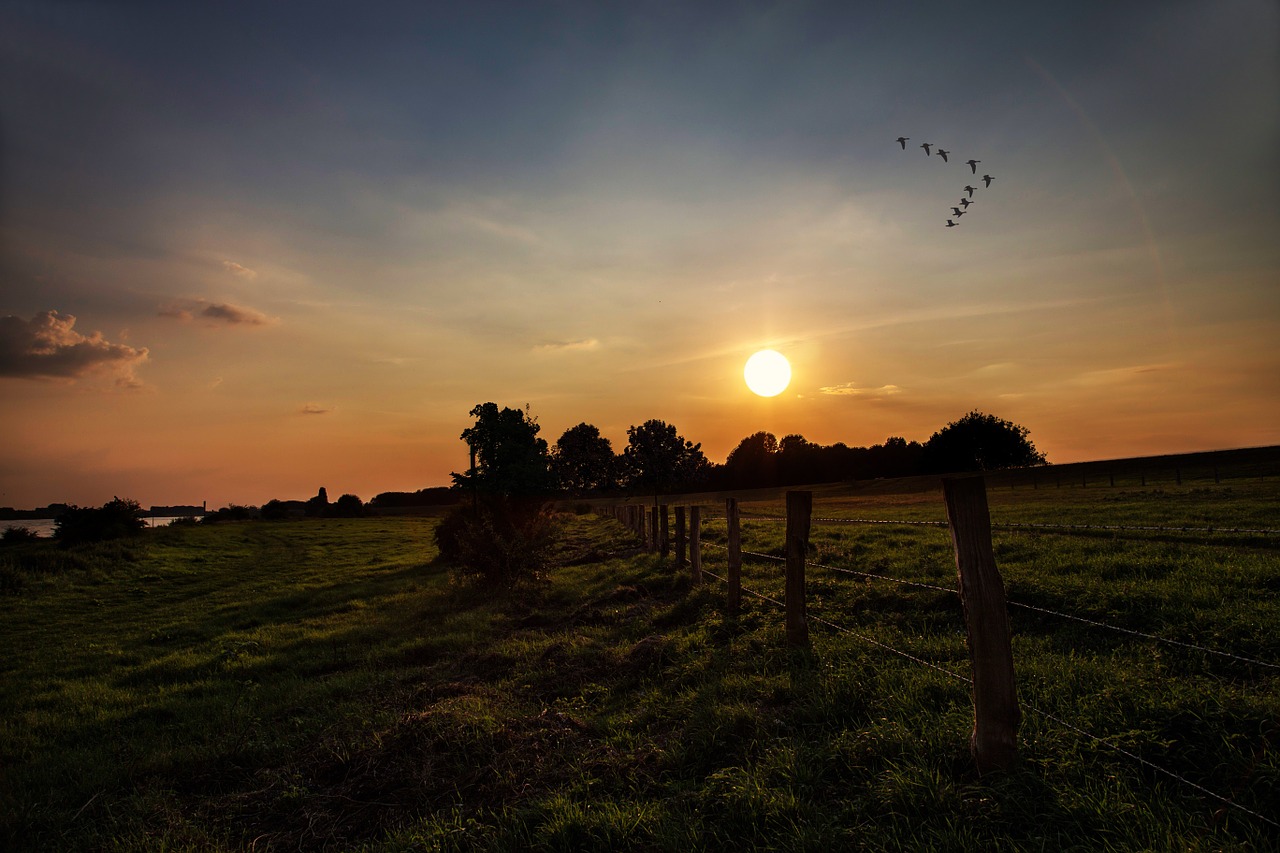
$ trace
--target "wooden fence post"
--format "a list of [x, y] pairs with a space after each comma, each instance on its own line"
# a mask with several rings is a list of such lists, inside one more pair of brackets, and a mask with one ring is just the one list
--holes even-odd
[[785, 604], [786, 644], [793, 648], [807, 647], [809, 642], [805, 606], [805, 560], [809, 536], [812, 505], [812, 491], [787, 491], [786, 496], [786, 537]]
[[972, 667], [975, 722], [971, 738], [971, 750], [979, 772], [1010, 769], [1016, 757], [1017, 745], [1016, 735], [1021, 716], [1016, 694], [1004, 585], [995, 561], [990, 532], [990, 519], [983, 477], [945, 477], [942, 482], [957, 568], [959, 590], [967, 625], [968, 643]]
[[650, 510], [649, 540], [648, 549], [651, 553], [657, 551], [659, 547], [659, 538], [658, 540], [659, 528], [658, 505], [655, 504]]
[[685, 557], [686, 549], [686, 527], [685, 520], [686, 508], [678, 505], [675, 509], [676, 565], [677, 568], [684, 566], [686, 561]]
[[701, 506], [691, 506], [690, 511], [690, 552], [693, 584], [699, 586], [702, 582], [702, 567], [700, 537], [701, 517]]
[[662, 504], [659, 508], [659, 532], [660, 552], [661, 558], [666, 559], [669, 555], [670, 549], [668, 515], [668, 505]]
[[736, 498], [726, 498], [727, 561], [727, 578], [728, 586], [727, 609], [729, 615], [737, 616], [741, 605], [741, 568], [742, 562], [739, 506]]

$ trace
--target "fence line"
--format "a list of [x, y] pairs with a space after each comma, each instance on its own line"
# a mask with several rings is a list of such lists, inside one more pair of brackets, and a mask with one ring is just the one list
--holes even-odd
[[[1280, 827], [1279, 822], [1217, 793], [1175, 772], [1154, 763], [1108, 741], [1104, 738], [1022, 700], [1017, 700], [1018, 707], [1035, 713], [1071, 731], [1110, 749], [1117, 753], [1148, 768], [1173, 779], [1227, 806], [1238, 810], [1270, 825]], [[832, 629], [839, 633], [849, 635], [972, 686], [973, 679], [952, 671], [835, 623], [810, 614], [808, 619]], [[743, 592], [785, 609], [785, 603], [746, 587], [741, 587]], [[727, 579], [703, 568], [703, 574], [727, 583]], [[768, 555], [753, 555], [776, 559]]]
[[[1038, 530], [1103, 531], [1183, 533], [1280, 535], [1280, 528], [1254, 528], [1203, 526], [1106, 525], [1031, 523], [1009, 522], [993, 522], [990, 528], [1016, 530], [1027, 529]], [[813, 517], [812, 522], [828, 524], [855, 524], [948, 527], [945, 521], [820, 517]], [[743, 513], [743, 519], [779, 522], [785, 522], [785, 516]]]
[[[1009, 606], [1038, 612], [1167, 644], [1215, 655], [1245, 663], [1280, 670], [1280, 665], [1192, 643], [1167, 638], [1075, 615], [1012, 600], [1007, 600]], [[950, 588], [818, 563], [811, 563], [816, 567], [839, 573], [859, 576], [953, 594], [957, 592], [954, 588]], [[771, 555], [743, 550], [742, 554], [770, 561], [784, 562], [781, 558]], [[723, 546], [713, 543], [707, 543], [722, 550]]]

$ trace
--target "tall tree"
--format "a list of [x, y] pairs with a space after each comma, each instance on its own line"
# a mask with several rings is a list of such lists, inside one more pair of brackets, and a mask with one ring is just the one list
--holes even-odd
[[618, 464], [609, 439], [601, 436], [598, 427], [583, 422], [566, 430], [551, 449], [551, 468], [561, 488], [571, 492], [582, 492], [591, 490], [612, 488], [616, 486]]
[[934, 473], [993, 470], [1047, 464], [1046, 456], [1037, 450], [1029, 438], [1029, 428], [974, 410], [933, 434], [923, 447], [922, 460], [925, 469]]
[[700, 446], [681, 437], [674, 426], [657, 419], [652, 419], [639, 426], [628, 427], [628, 444], [623, 453], [623, 462], [628, 484], [653, 494], [689, 487], [701, 481], [710, 466]]
[[467, 473], [451, 473], [455, 484], [464, 489], [507, 497], [516, 497], [544, 495], [553, 490], [554, 485], [549, 466], [548, 446], [544, 439], [537, 437], [541, 427], [526, 409], [498, 408], [495, 403], [489, 402], [474, 407], [469, 414], [476, 419], [475, 424], [461, 433], [461, 438], [470, 448], [472, 463]]
[[779, 449], [778, 440], [772, 433], [761, 431], [744, 438], [729, 454], [724, 465], [726, 478], [730, 486], [734, 488], [761, 487], [775, 485], [777, 470], [777, 456]]

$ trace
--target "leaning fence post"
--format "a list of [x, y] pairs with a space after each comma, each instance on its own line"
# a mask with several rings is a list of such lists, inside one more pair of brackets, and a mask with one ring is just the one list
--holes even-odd
[[668, 514], [668, 505], [662, 504], [659, 508], [659, 532], [660, 554], [664, 560], [668, 557], [670, 550]]
[[727, 553], [727, 577], [728, 587], [727, 608], [729, 615], [738, 615], [741, 603], [741, 566], [742, 562], [740, 526], [740, 512], [737, 498], [726, 498]]
[[807, 647], [809, 642], [805, 606], [805, 560], [809, 536], [812, 504], [812, 491], [787, 491], [786, 496], [786, 573], [785, 580], [786, 642], [789, 647]]
[[990, 518], [983, 477], [977, 476], [943, 478], [942, 484], [957, 566], [959, 591], [965, 615], [972, 668], [975, 721], [971, 739], [971, 750], [979, 772], [1009, 769], [1016, 758], [1016, 733], [1021, 717], [1017, 701], [1004, 584], [996, 565], [991, 539]]
[[685, 557], [686, 549], [686, 529], [685, 518], [686, 508], [678, 505], [675, 509], [676, 562], [676, 567], [683, 567], [686, 561]]
[[690, 511], [690, 552], [693, 584], [699, 586], [702, 582], [702, 567], [700, 537], [701, 519], [701, 506], [691, 506]]

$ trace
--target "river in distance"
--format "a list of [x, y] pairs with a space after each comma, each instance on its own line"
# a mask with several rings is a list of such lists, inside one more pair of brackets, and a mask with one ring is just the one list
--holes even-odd
[[[55, 529], [56, 521], [52, 519], [11, 519], [7, 520], [0, 520], [0, 531], [12, 527], [24, 527], [41, 537], [52, 537]], [[159, 527], [166, 526], [177, 520], [180, 517], [148, 517], [143, 519], [147, 527]]]

